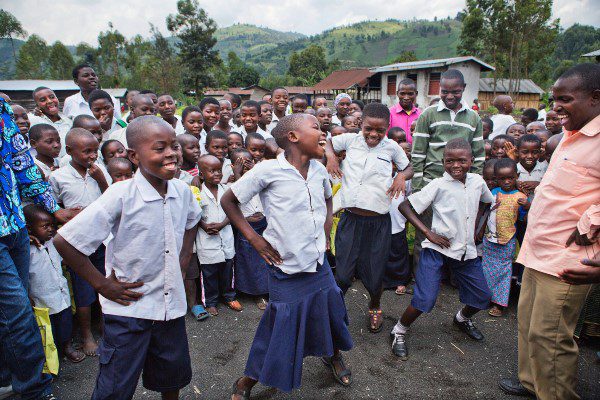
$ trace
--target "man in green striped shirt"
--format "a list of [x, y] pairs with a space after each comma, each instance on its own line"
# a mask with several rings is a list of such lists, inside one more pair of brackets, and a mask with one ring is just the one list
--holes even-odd
[[464, 138], [471, 144], [474, 160], [471, 172], [481, 174], [485, 157], [484, 145], [481, 120], [478, 114], [462, 101], [462, 97], [465, 86], [463, 74], [459, 71], [454, 69], [450, 69], [441, 75], [440, 92], [441, 101], [435, 106], [431, 106], [424, 111], [419, 118], [413, 135], [412, 162], [414, 173], [412, 180], [412, 191], [419, 191], [430, 181], [443, 175], [444, 170], [442, 160], [446, 143], [451, 139]]
[[[478, 113], [470, 108], [462, 99], [465, 86], [464, 76], [458, 69], [449, 69], [441, 75], [440, 88], [441, 101], [435, 106], [431, 106], [424, 110], [417, 121], [417, 125], [413, 134], [412, 163], [414, 174], [411, 183], [413, 192], [419, 191], [429, 182], [442, 176], [444, 172], [443, 161], [443, 154], [447, 142], [456, 138], [464, 138], [471, 146], [474, 159], [470, 172], [482, 174], [485, 157], [482, 123]], [[415, 237], [413, 256], [414, 273], [417, 269], [421, 248], [421, 243], [426, 237], [417, 229]], [[421, 214], [421, 219], [426, 226], [431, 227], [432, 217], [432, 211], [430, 207]]]

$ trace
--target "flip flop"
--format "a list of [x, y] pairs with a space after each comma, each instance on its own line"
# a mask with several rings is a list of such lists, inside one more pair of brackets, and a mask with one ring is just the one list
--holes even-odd
[[[350, 369], [346, 368], [345, 364], [342, 357], [340, 356], [334, 360], [338, 361], [342, 369], [338, 374], [336, 371], [335, 366], [333, 361], [335, 357], [331, 357], [322, 357], [322, 362], [326, 365], [331, 369], [335, 379], [337, 382], [344, 386], [349, 386], [352, 382], [352, 374]], [[348, 382], [345, 382], [341, 379], [347, 376], [349, 378]]]
[[209, 313], [206, 310], [202, 305], [196, 305], [191, 308], [191, 312], [196, 319], [197, 321], [201, 321], [209, 317]]

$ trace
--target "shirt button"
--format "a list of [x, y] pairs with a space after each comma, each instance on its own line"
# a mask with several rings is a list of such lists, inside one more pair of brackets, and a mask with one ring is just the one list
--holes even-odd
[[165, 292], [164, 295], [166, 296], [170, 293], [167, 292]]
[[169, 250], [166, 250], [165, 253], [169, 253]]

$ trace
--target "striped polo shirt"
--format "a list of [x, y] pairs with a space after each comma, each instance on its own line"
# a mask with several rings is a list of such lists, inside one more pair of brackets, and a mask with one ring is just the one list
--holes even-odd
[[471, 144], [474, 160], [471, 172], [481, 174], [485, 160], [485, 154], [481, 120], [477, 112], [471, 109], [467, 104], [463, 103], [461, 109], [457, 112], [448, 109], [441, 100], [437, 106], [431, 106], [424, 110], [417, 121], [417, 125], [413, 134], [412, 163], [414, 174], [412, 181], [413, 192], [421, 189], [429, 182], [442, 176], [444, 172], [443, 163], [443, 153], [447, 142], [455, 138], [463, 138]]

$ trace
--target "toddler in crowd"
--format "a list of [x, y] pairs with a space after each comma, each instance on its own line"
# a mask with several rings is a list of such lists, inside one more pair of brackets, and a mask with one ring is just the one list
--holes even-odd
[[127, 158], [127, 151], [121, 142], [113, 139], [109, 139], [103, 143], [100, 147], [100, 153], [103, 159], [105, 164], [107, 165], [109, 161], [113, 158]]
[[61, 140], [58, 132], [52, 125], [46, 124], [36, 124], [29, 131], [29, 139], [31, 147], [35, 152], [34, 161], [42, 173], [44, 180], [48, 181], [53, 171], [57, 170], [59, 167], [59, 162], [58, 157], [61, 151]]
[[342, 126], [347, 129], [348, 132], [354, 133], [358, 133], [360, 130], [358, 123], [358, 119], [355, 117], [351, 115], [346, 115], [346, 116], [342, 118]]
[[133, 164], [126, 158], [114, 157], [109, 160], [107, 164], [107, 171], [111, 178], [113, 184], [119, 182], [133, 178]]

